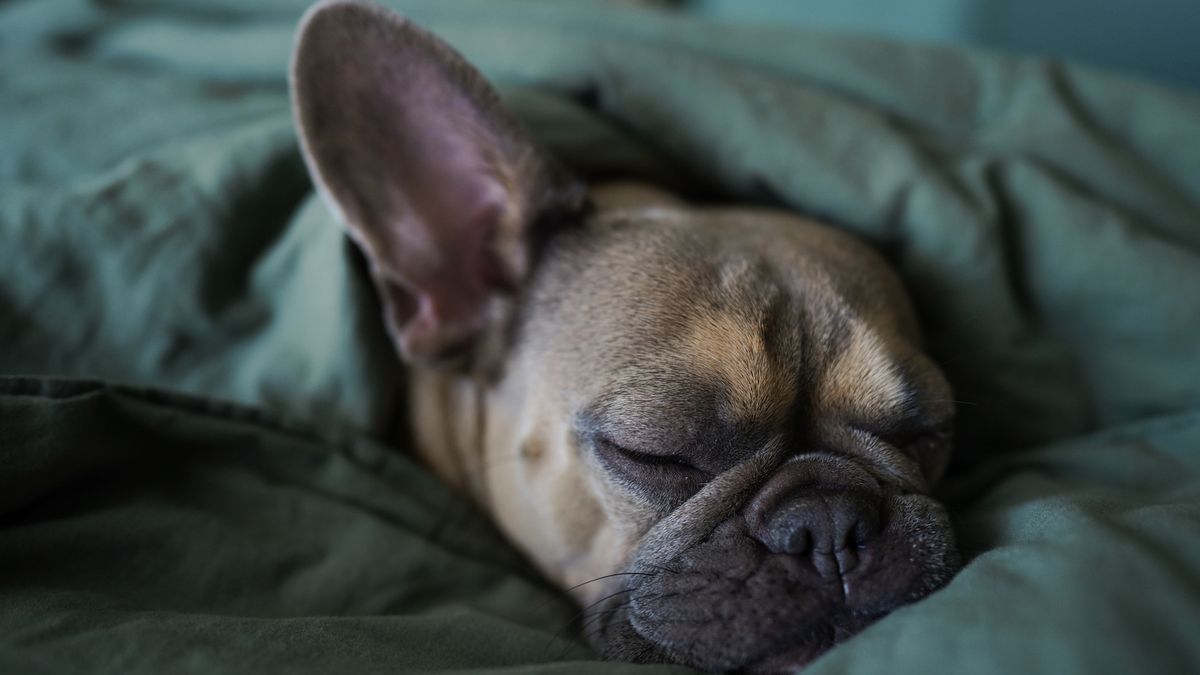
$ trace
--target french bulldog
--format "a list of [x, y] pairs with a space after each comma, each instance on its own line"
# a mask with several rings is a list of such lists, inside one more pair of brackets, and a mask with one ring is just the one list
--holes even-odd
[[587, 186], [529, 139], [478, 72], [443, 41], [389, 10], [357, 1], [337, 0], [316, 5], [301, 21], [289, 76], [303, 154], [319, 191], [366, 259], [389, 335], [408, 367], [409, 408], [415, 452], [439, 478], [476, 501], [543, 572], [584, 606], [591, 643], [606, 657], [641, 662], [674, 662], [717, 671], [793, 671], [900, 605], [920, 599], [948, 582], [960, 564], [946, 510], [929, 495], [949, 460], [953, 408], [948, 383], [921, 349], [918, 325], [900, 282], [878, 254], [847, 233], [785, 212], [753, 208], [699, 208], [646, 184]]

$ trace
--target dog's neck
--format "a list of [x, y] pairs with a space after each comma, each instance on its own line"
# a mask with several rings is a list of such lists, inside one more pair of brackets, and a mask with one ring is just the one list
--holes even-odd
[[[539, 441], [518, 420], [489, 404], [490, 389], [486, 382], [472, 376], [422, 368], [408, 370], [408, 409], [413, 449], [419, 460], [448, 486], [473, 500], [481, 509], [492, 515], [500, 526], [549, 579], [568, 589], [584, 604], [596, 601], [606, 586], [589, 582], [620, 568], [636, 534], [612, 527], [608, 519], [595, 517], [601, 507], [588, 492], [585, 472], [559, 473], [555, 489], [570, 493], [570, 497], [543, 494], [523, 476], [518, 455], [538, 454]], [[555, 499], [566, 505], [561, 509], [547, 510], [540, 505]], [[571, 527], [562, 526], [558, 519], [571, 520]]]
[[443, 482], [457, 491], [468, 496], [484, 509], [490, 506], [486, 477], [481, 467], [487, 425], [482, 386], [471, 376], [419, 368], [408, 371], [408, 410], [414, 453]]

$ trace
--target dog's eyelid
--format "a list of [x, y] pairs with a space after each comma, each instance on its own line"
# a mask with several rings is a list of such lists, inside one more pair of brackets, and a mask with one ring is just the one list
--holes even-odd
[[631, 448], [619, 443], [604, 435], [598, 435], [594, 437], [594, 442], [637, 462], [648, 465], [667, 465], [672, 464], [695, 468], [683, 455], [672, 453], [648, 452]]
[[853, 424], [852, 428], [875, 437], [888, 444], [901, 449], [909, 447], [919, 443], [941, 440], [950, 437], [952, 424], [949, 420], [945, 421], [932, 423], [923, 417], [911, 417], [900, 421], [882, 426], [867, 424]]
[[600, 435], [593, 435], [587, 439], [594, 455], [612, 478], [642, 499], [663, 508], [672, 508], [685, 501], [712, 479], [713, 475], [696, 466], [679, 455], [643, 453], [625, 448]]
[[902, 428], [893, 434], [891, 439], [902, 445], [909, 445], [915, 442], [944, 435], [946, 432], [942, 429], [940, 425], [915, 425]]
[[603, 437], [598, 436], [591, 439], [591, 445], [599, 460], [607, 469], [631, 490], [652, 501], [664, 501], [674, 504], [684, 501], [713, 478], [712, 474], [697, 466], [680, 455], [645, 453], [623, 447]]

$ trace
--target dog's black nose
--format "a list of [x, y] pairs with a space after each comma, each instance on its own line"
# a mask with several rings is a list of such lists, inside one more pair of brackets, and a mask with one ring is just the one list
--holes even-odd
[[847, 575], [859, 566], [860, 557], [880, 530], [881, 499], [875, 492], [832, 485], [768, 485], [751, 502], [746, 512], [747, 524], [752, 535], [773, 553], [809, 558], [821, 577]]

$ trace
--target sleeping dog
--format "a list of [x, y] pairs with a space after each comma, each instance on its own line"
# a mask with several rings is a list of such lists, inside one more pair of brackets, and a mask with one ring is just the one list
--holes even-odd
[[476, 500], [540, 569], [594, 615], [593, 646], [612, 659], [682, 663], [712, 670], [792, 671], [900, 605], [919, 599], [948, 582], [959, 562], [946, 512], [928, 493], [947, 465], [953, 409], [946, 380], [922, 352], [914, 314], [895, 276], [872, 250], [842, 231], [775, 210], [694, 207], [644, 184], [585, 186], [529, 140], [476, 69], [442, 41], [385, 8], [339, 0], [320, 4], [303, 18], [293, 57], [290, 84], [304, 155], [320, 192], [366, 257], [390, 337], [409, 368], [410, 410], [416, 453], [442, 480]]

